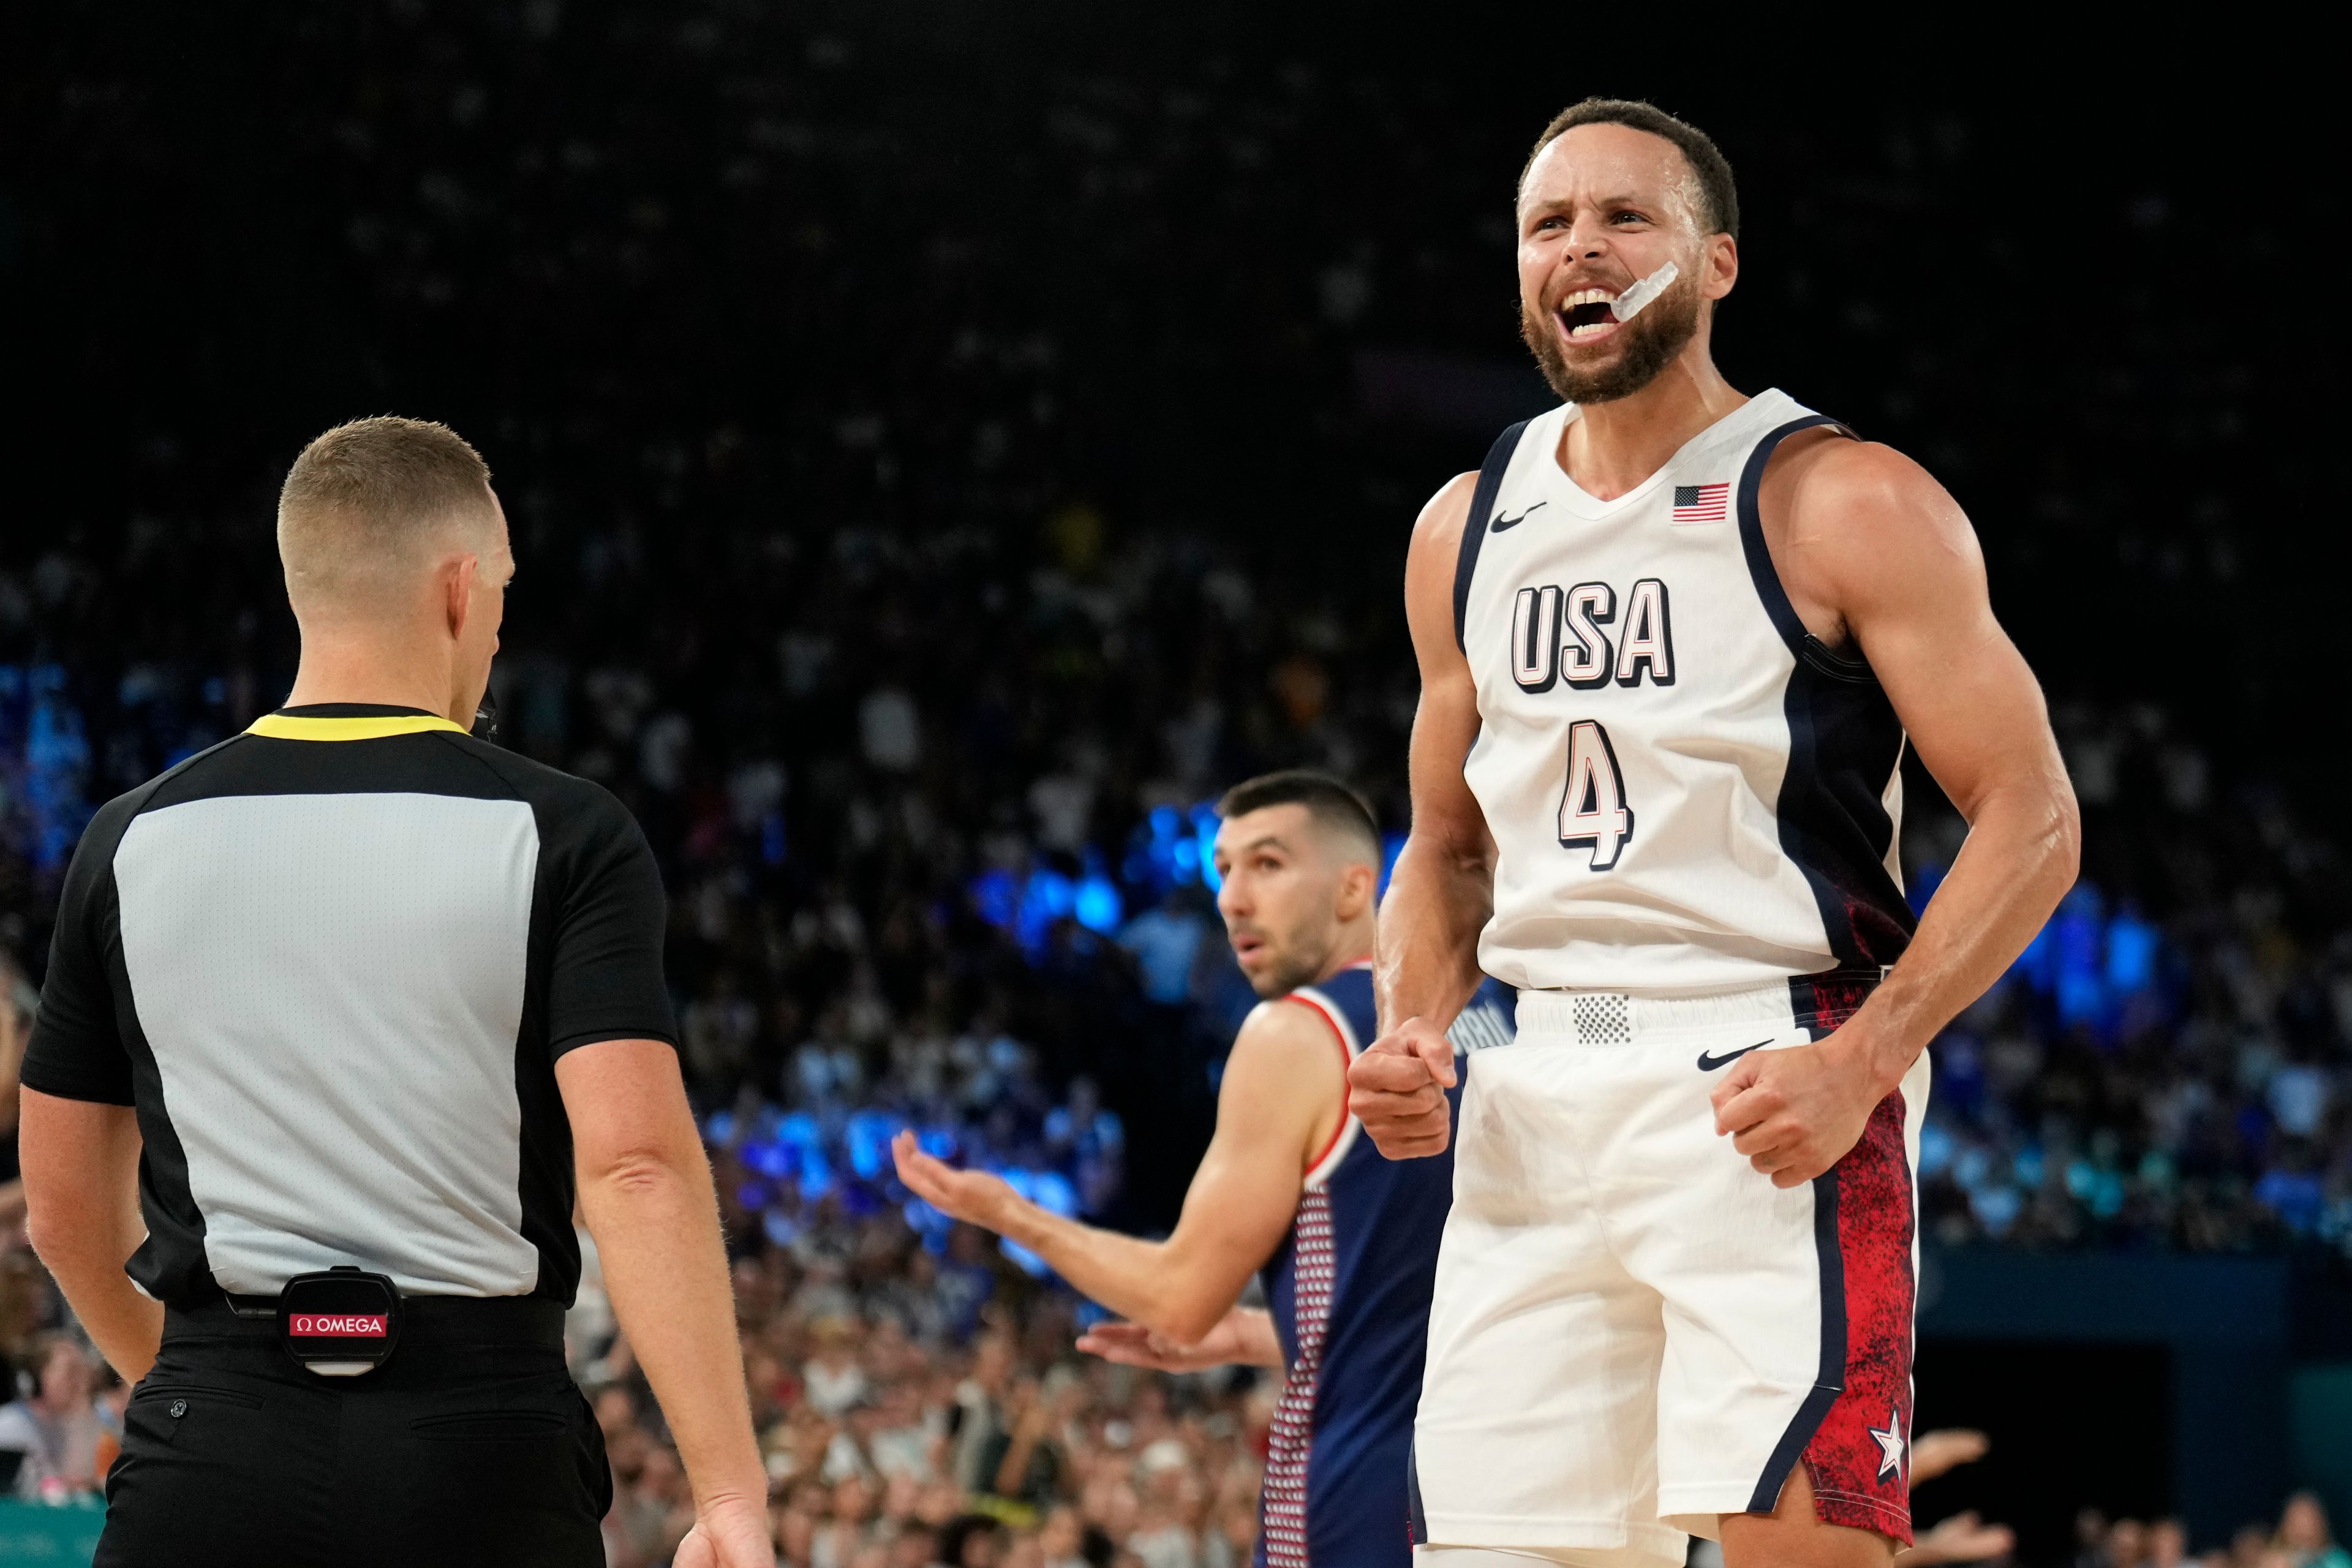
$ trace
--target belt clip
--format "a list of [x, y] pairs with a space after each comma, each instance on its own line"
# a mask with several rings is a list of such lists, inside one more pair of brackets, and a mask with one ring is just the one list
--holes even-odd
[[328, 1270], [299, 1275], [288, 1281], [278, 1299], [279, 1340], [291, 1356], [315, 1375], [346, 1377], [368, 1373], [391, 1358], [401, 1327], [401, 1295], [392, 1279], [351, 1266], [338, 1266]]

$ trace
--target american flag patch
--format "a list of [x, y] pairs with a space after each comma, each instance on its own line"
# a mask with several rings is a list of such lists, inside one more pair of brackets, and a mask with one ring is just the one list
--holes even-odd
[[1674, 488], [1672, 521], [1675, 524], [1724, 521], [1727, 514], [1729, 483], [1723, 482], [1693, 486], [1678, 486]]

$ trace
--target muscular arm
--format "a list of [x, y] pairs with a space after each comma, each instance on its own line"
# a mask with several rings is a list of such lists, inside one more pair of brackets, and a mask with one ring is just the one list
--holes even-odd
[[1416, 522], [1408, 555], [1405, 605], [1423, 689], [1409, 744], [1412, 825], [1380, 911], [1376, 988], [1384, 1034], [1407, 1017], [1422, 1016], [1442, 1030], [1468, 1001], [1483, 979], [1476, 963], [1476, 940], [1490, 913], [1495, 848], [1481, 810], [1464, 777], [1463, 763], [1478, 732], [1479, 720], [1471, 670], [1454, 637], [1453, 584], [1460, 540], [1477, 475], [1461, 474], [1433, 498]]
[[1472, 673], [1454, 636], [1453, 585], [1458, 551], [1477, 475], [1462, 474], [1432, 498], [1416, 523], [1408, 556], [1405, 605], [1423, 687], [1409, 748], [1412, 825], [1379, 914], [1376, 983], [1382, 1037], [1350, 1068], [1351, 1108], [1385, 1156], [1399, 1158], [1441, 1153], [1446, 1144], [1450, 1119], [1442, 1089], [1454, 1082], [1452, 1048], [1443, 1032], [1479, 986], [1476, 940], [1491, 912], [1495, 847], [1482, 811], [1464, 778], [1463, 766], [1480, 722]]
[[1966, 842], [1903, 958], [1854, 1021], [1866, 1023], [1879, 1085], [1891, 1089], [1932, 1037], [2004, 972], [2041, 927], [2078, 873], [2080, 815], [2034, 675], [1992, 615], [1979, 542], [1957, 502], [1920, 468], [1888, 448], [1845, 444], [1826, 448], [1815, 471], [1801, 479], [1800, 514], [1819, 518], [1819, 539], [1795, 542], [1803, 583], [1820, 583], [1882, 683], [1922, 761], [1970, 826]]
[[679, 1562], [748, 1563], [772, 1562], [756, 1538], [764, 1531], [767, 1481], [751, 1429], [732, 1298], [710, 1172], [685, 1093], [675, 1049], [661, 1041], [607, 1040], [572, 1049], [557, 1059], [554, 1072], [573, 1134], [581, 1209], [594, 1240], [615, 1313], [663, 1410], [696, 1499], [698, 1555]]
[[1037, 1254], [1083, 1294], [1121, 1316], [1184, 1345], [1202, 1341], [1227, 1315], [1251, 1274], [1273, 1253], [1295, 1215], [1303, 1172], [1339, 1124], [1343, 1056], [1327, 1023], [1303, 1005], [1279, 1002], [1261, 1004], [1243, 1025], [1229, 1056], [1220, 1093], [1216, 1131], [1189, 1189], [1176, 1229], [1165, 1241], [1142, 1240], [1055, 1215], [1019, 1196], [1001, 1179], [984, 1173], [955, 1170], [918, 1150], [912, 1133], [901, 1132], [893, 1149], [899, 1174], [912, 1191], [944, 1212], [1006, 1237]]
[[126, 1382], [143, 1378], [159, 1351], [164, 1308], [133, 1286], [123, 1267], [146, 1236], [137, 1191], [137, 1171], [142, 1146], [132, 1107], [61, 1098], [26, 1088], [22, 1092], [20, 1148], [29, 1239], [97, 1347]]
[[1903, 958], [1853, 1019], [1811, 1051], [1760, 1052], [1742, 1060], [1717, 1091], [1719, 1127], [1783, 1186], [1812, 1178], [1853, 1146], [1871, 1107], [1894, 1089], [1932, 1037], [2000, 976], [2041, 927], [2077, 873], [2080, 818], [2036, 679], [1993, 616], [1976, 535], [1956, 502], [1918, 466], [1885, 447], [1827, 437], [1791, 456], [1786, 474], [1769, 475], [1763, 501], [1776, 563], [1799, 612], [1825, 641], [1852, 643], [1871, 664], [1925, 764], [1970, 826], [1966, 842]]

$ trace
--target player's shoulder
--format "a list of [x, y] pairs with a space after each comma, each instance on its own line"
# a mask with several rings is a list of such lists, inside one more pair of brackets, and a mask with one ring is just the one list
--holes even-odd
[[1409, 552], [1412, 560], [1430, 559], [1444, 563], [1449, 570], [1458, 550], [1480, 474], [1475, 469], [1458, 474], [1435, 491], [1417, 516], [1412, 532]]
[[1922, 464], [1891, 445], [1854, 437], [1827, 426], [1792, 435], [1775, 453], [1763, 482], [1768, 491], [1778, 490], [1785, 502], [1810, 525], [1884, 518], [1890, 510], [1939, 512], [1955, 507], [1947, 490]]
[[1245, 1049], [1256, 1055], [1294, 1058], [1309, 1056], [1330, 1057], [1336, 1048], [1344, 1053], [1345, 1046], [1330, 1016], [1329, 1004], [1317, 997], [1294, 992], [1259, 1002], [1244, 1018], [1234, 1042], [1236, 1054]]
[[1931, 597], [1981, 593], [1981, 553], [1972, 526], [1956, 500], [1921, 464], [1892, 446], [1853, 438], [1824, 429], [1790, 454], [1788, 468], [1768, 473], [1759, 505], [1783, 577], [1843, 615]]
[[1339, 1103], [1345, 1097], [1348, 1054], [1333, 1026], [1317, 1006], [1293, 994], [1259, 1002], [1244, 1019], [1226, 1058], [1220, 1092], [1221, 1116], [1239, 1115], [1252, 1121], [1318, 1113]]
[[1456, 654], [1457, 595], [1465, 551], [1465, 530], [1480, 476], [1475, 470], [1458, 475], [1433, 495], [1417, 517], [1408, 547], [1404, 595], [1409, 622], [1427, 678], [1430, 659], [1443, 661]]

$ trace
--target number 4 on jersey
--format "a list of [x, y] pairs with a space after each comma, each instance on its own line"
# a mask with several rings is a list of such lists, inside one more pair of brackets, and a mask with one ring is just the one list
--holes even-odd
[[1622, 773], [1605, 730], [1597, 721], [1576, 721], [1570, 728], [1566, 783], [1559, 816], [1559, 837], [1563, 847], [1590, 847], [1591, 870], [1612, 870], [1634, 830], [1634, 814], [1625, 803]]

